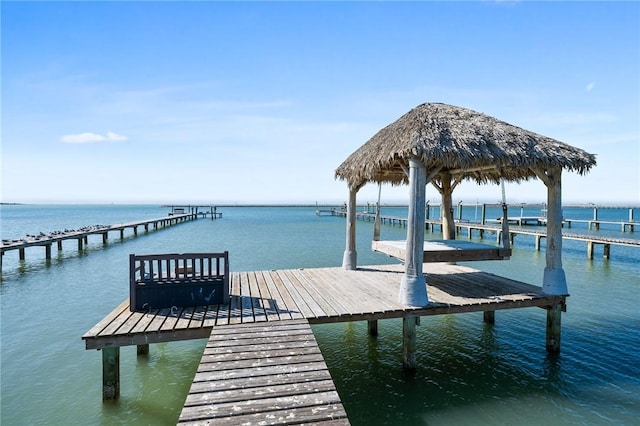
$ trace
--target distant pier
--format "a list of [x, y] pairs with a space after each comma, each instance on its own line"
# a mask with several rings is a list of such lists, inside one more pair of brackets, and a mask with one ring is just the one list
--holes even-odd
[[[564, 239], [584, 241], [587, 243], [587, 257], [593, 260], [595, 248], [598, 244], [603, 246], [603, 257], [607, 259], [610, 257], [610, 249], [612, 245], [640, 247], [640, 240], [628, 238], [616, 238], [569, 233], [563, 232], [562, 237]], [[484, 238], [484, 233], [489, 232], [496, 235], [496, 240], [499, 245], [502, 237], [502, 230], [501, 226], [482, 223], [466, 222], [460, 219], [455, 221], [456, 234], [460, 234], [462, 229], [466, 229], [468, 238], [472, 238], [472, 232], [476, 230], [481, 238]], [[546, 238], [546, 231], [541, 229], [530, 229], [519, 228], [515, 229], [509, 229], [509, 236], [512, 246], [516, 235], [530, 235], [535, 237], [535, 247], [539, 252], [541, 244], [541, 239]], [[380, 223], [404, 227], [407, 227], [407, 218], [395, 216], [380, 216]], [[442, 224], [441, 220], [426, 219], [425, 222], [425, 228], [435, 233], [436, 227], [440, 227], [440, 232], [442, 229]], [[376, 216], [372, 213], [364, 211], [356, 214], [357, 219], [365, 221], [374, 221]], [[331, 213], [323, 213], [342, 217], [346, 217], [346, 212], [339, 209], [333, 209]], [[618, 224], [621, 222], [615, 222], [599, 221], [599, 223], [614, 223]], [[582, 222], [577, 220], [565, 220], [565, 222]], [[629, 229], [633, 232], [633, 226]]]
[[17, 250], [21, 261], [25, 261], [25, 249], [28, 247], [40, 246], [45, 248], [45, 258], [48, 262], [51, 259], [52, 247], [56, 243], [58, 251], [62, 251], [62, 242], [66, 240], [77, 240], [78, 251], [82, 251], [88, 243], [88, 237], [91, 235], [101, 235], [104, 244], [108, 243], [108, 234], [111, 232], [119, 232], [120, 239], [124, 239], [124, 233], [126, 229], [132, 229], [135, 236], [138, 236], [138, 227], [143, 227], [146, 233], [151, 228], [155, 230], [196, 219], [197, 215], [190, 213], [184, 214], [175, 214], [165, 217], [113, 225], [97, 225], [85, 227], [78, 230], [55, 231], [48, 234], [41, 233], [37, 235], [29, 235], [21, 239], [3, 240], [0, 244], [0, 280], [2, 275], [2, 260], [6, 252]]
[[197, 216], [205, 217], [210, 216], [212, 220], [222, 218], [222, 212], [218, 212], [217, 209], [218, 206], [212, 205], [164, 205], [160, 207], [171, 208], [170, 216], [176, 215], [187, 214], [191, 214]]

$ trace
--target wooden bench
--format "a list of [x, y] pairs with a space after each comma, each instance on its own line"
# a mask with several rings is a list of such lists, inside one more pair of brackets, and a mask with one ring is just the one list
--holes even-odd
[[228, 251], [221, 253], [202, 253], [130, 255], [130, 310], [138, 312], [148, 311], [152, 309], [220, 304], [229, 303], [229, 270]]

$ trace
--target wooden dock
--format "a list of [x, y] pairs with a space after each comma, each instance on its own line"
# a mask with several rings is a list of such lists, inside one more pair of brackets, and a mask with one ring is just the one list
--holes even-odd
[[21, 239], [7, 240], [3, 240], [0, 244], [0, 279], [2, 274], [2, 259], [6, 252], [17, 250], [18, 254], [20, 260], [25, 260], [25, 249], [29, 247], [45, 247], [45, 260], [51, 260], [52, 245], [56, 244], [59, 252], [63, 247], [62, 243], [66, 240], [77, 240], [77, 245], [78, 251], [82, 251], [88, 243], [88, 237], [92, 235], [100, 235], [104, 244], [108, 243], [108, 237], [110, 232], [119, 232], [120, 239], [124, 239], [124, 233], [126, 229], [131, 229], [134, 235], [138, 236], [138, 228], [143, 227], [146, 233], [151, 228], [155, 230], [196, 219], [196, 216], [192, 214], [182, 214], [158, 218], [112, 225], [98, 225], [87, 227], [77, 230], [72, 230], [58, 231], [47, 234], [32, 235]]
[[[621, 246], [640, 247], [640, 239], [604, 237], [600, 236], [574, 233], [562, 232], [563, 239], [582, 241], [586, 242], [587, 248], [587, 258], [593, 259], [596, 245], [603, 245], [603, 257], [607, 259], [610, 258], [610, 254], [611, 246]], [[461, 233], [463, 229], [466, 229], [468, 239], [472, 238], [473, 231], [477, 231], [478, 235], [483, 239], [485, 232], [495, 234], [496, 242], [499, 245], [502, 237], [502, 230], [501, 226], [494, 225], [460, 221], [456, 221], [455, 224], [457, 234]], [[546, 231], [542, 229], [510, 228], [509, 233], [510, 243], [514, 244], [515, 236], [520, 235], [529, 235], [535, 237], [535, 247], [539, 252], [541, 245], [541, 240], [547, 236]], [[380, 220], [382, 224], [405, 227], [407, 226], [407, 218], [394, 216], [381, 216]], [[440, 220], [429, 219], [425, 221], [425, 228], [435, 233], [438, 227], [441, 233], [442, 223]], [[356, 216], [359, 220], [374, 222], [374, 214], [363, 212], [359, 212]], [[336, 210], [335, 216], [345, 217], [345, 213]]]
[[349, 425], [346, 413], [309, 324], [305, 319], [270, 322], [247, 323], [234, 326], [214, 327], [208, 342], [179, 419], [178, 425], [206, 424], [209, 420], [218, 425], [259, 424], [310, 424], [330, 422], [334, 425]]
[[218, 206], [210, 205], [166, 205], [160, 206], [166, 208], [171, 208], [170, 216], [176, 215], [187, 214], [191, 214], [197, 216], [203, 217], [210, 216], [212, 220], [215, 220], [222, 217], [224, 213], [216, 211]]
[[[189, 339], [208, 338], [219, 341], [224, 334], [230, 339], [239, 325], [258, 325], [267, 326], [278, 323], [287, 324], [292, 320], [301, 320], [316, 324], [367, 320], [372, 331], [377, 328], [377, 320], [414, 317], [471, 312], [484, 312], [485, 321], [493, 321], [495, 311], [531, 307], [539, 307], [547, 310], [547, 336], [546, 345], [549, 350], [559, 350], [560, 338], [560, 311], [565, 307], [566, 295], [547, 295], [539, 287], [463, 266], [451, 264], [434, 263], [425, 268], [428, 287], [429, 305], [422, 307], [408, 307], [397, 302], [404, 265], [363, 266], [352, 272], [341, 267], [239, 272], [231, 273], [229, 304], [155, 310], [147, 312], [130, 312], [128, 299], [82, 336], [87, 349], [102, 350], [103, 376], [103, 399], [118, 398], [120, 386], [119, 358], [121, 346], [137, 345], [139, 354], [148, 352], [149, 344]], [[188, 397], [187, 407], [206, 405], [202, 399], [196, 403], [198, 395]], [[198, 385], [194, 383], [190, 395], [200, 393], [202, 387], [218, 385]], [[275, 381], [270, 384], [278, 387], [286, 384]], [[198, 371], [203, 373], [207, 367], [201, 364]], [[207, 351], [202, 362], [210, 362]], [[201, 383], [202, 375], [196, 375], [196, 382]], [[209, 408], [201, 407], [197, 409], [211, 413]], [[284, 381], [288, 375], [280, 375]]]

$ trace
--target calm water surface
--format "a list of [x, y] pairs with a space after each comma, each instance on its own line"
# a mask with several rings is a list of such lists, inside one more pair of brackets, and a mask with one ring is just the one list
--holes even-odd
[[[353, 425], [524, 424], [558, 424], [579, 425], [640, 424], [640, 248], [611, 247], [611, 261], [603, 260], [598, 250], [594, 260], [587, 260], [585, 242], [564, 241], [563, 260], [571, 295], [562, 322], [562, 353], [552, 357], [545, 352], [545, 310], [532, 308], [496, 313], [496, 324], [488, 327], [477, 313], [423, 318], [418, 333], [417, 371], [413, 374], [402, 372], [401, 320], [380, 321], [378, 339], [367, 337], [365, 322], [313, 326], [313, 329]], [[238, 270], [334, 266], [341, 264], [345, 233], [344, 218], [317, 217], [313, 208], [233, 208], [222, 208], [223, 220], [198, 220], [120, 240], [115, 232], [105, 247], [100, 236], [89, 237], [89, 248], [78, 254], [76, 240], [65, 242], [61, 253], [54, 248], [52, 261], [45, 263], [43, 247], [27, 249], [26, 260], [20, 263], [16, 252], [6, 253], [3, 259], [3, 280], [0, 285], [1, 311], [1, 425], [48, 424], [120, 424], [160, 425], [176, 423], [204, 347], [205, 340], [151, 345], [149, 357], [137, 357], [133, 346], [121, 349], [121, 397], [116, 403], [101, 403], [101, 353], [85, 350], [81, 336], [128, 296], [128, 254], [143, 253], [229, 250], [231, 269]], [[167, 211], [156, 206], [1, 206], [1, 238], [20, 238], [25, 235], [99, 224], [113, 224], [165, 216]], [[510, 261], [474, 263], [470, 266], [539, 285], [544, 267], [544, 252], [535, 252], [533, 238], [517, 237]], [[385, 264], [394, 260], [369, 251], [372, 224], [358, 221], [358, 264]], [[592, 231], [576, 224], [571, 232], [596, 232], [628, 238], [640, 238], [640, 231], [622, 234], [618, 225]], [[599, 210], [599, 219], [628, 220], [628, 210]], [[383, 239], [404, 239], [405, 229], [382, 226]], [[565, 210], [565, 217], [592, 219], [592, 209]], [[406, 216], [404, 209], [386, 208], [382, 213]], [[463, 210], [463, 217], [473, 221], [476, 209]]]

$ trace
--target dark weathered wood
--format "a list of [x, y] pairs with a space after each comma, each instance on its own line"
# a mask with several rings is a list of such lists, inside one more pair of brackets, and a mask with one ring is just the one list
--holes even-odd
[[149, 344], [140, 344], [142, 345], [137, 345], [137, 355], [139, 356], [144, 355], [148, 355], [149, 353]]
[[130, 255], [130, 271], [129, 275], [131, 310], [144, 311], [157, 308], [194, 306], [208, 304], [227, 303], [229, 295], [229, 265], [228, 252], [221, 253], [195, 253], [173, 254]]
[[416, 366], [416, 361], [415, 356], [417, 345], [416, 327], [417, 323], [417, 316], [410, 315], [403, 318], [403, 368], [406, 370], [415, 370]]
[[492, 324], [496, 323], [495, 322], [495, 311], [484, 311], [483, 315], [483, 319], [485, 323]]
[[549, 353], [557, 353], [560, 351], [561, 331], [561, 318], [563, 306], [562, 302], [547, 308], [546, 344], [546, 348]]
[[369, 320], [368, 322], [367, 320], [368, 328], [368, 332], [369, 336], [376, 337], [378, 336], [378, 321], [376, 320]]
[[120, 371], [119, 367], [120, 361], [119, 362], [120, 348], [118, 347], [113, 347], [109, 348], [104, 348], [102, 352], [103, 378], [102, 395], [103, 400], [111, 400], [119, 398], [120, 390]]

